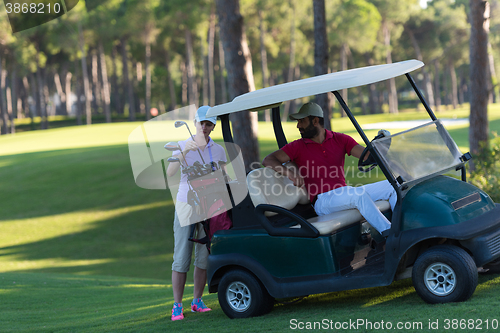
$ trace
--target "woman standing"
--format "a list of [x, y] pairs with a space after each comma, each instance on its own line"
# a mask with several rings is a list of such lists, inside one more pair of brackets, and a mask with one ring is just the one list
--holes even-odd
[[[193, 207], [188, 204], [187, 196], [189, 189], [186, 174], [182, 174], [175, 205], [174, 232], [174, 252], [172, 268], [172, 284], [174, 296], [174, 303], [171, 320], [180, 320], [184, 319], [182, 301], [187, 274], [190, 268], [193, 245], [195, 246], [194, 290], [191, 306], [191, 312], [206, 312], [212, 310], [204, 304], [201, 298], [206, 284], [207, 276], [206, 270], [207, 266], [208, 251], [205, 245], [198, 243], [194, 244], [188, 240], [190, 232], [190, 219], [193, 214]], [[210, 107], [202, 106], [197, 111], [194, 123], [196, 127], [196, 135], [183, 141], [179, 141], [181, 151], [173, 156], [178, 158], [180, 162], [171, 162], [167, 169], [167, 174], [170, 178], [178, 171], [180, 164], [191, 165], [197, 161], [203, 164], [203, 160], [212, 162], [226, 161], [226, 156], [223, 147], [215, 143], [209, 136], [216, 124], [216, 117], [205, 117]], [[200, 238], [204, 236], [204, 232], [200, 227], [199, 234]]]

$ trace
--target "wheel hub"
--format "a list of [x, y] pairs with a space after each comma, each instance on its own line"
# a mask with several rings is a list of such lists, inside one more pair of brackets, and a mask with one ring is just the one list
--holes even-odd
[[241, 282], [235, 281], [230, 284], [226, 290], [226, 299], [228, 303], [233, 310], [238, 312], [242, 312], [246, 311], [250, 307], [252, 300], [251, 294], [248, 286]]
[[424, 282], [428, 290], [432, 293], [438, 296], [446, 296], [452, 293], [455, 288], [456, 284], [456, 273], [449, 265], [442, 263], [437, 262], [430, 265], [426, 270], [424, 276]]

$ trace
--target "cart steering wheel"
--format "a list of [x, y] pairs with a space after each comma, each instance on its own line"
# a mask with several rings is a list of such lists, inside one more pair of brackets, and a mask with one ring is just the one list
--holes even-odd
[[365, 161], [365, 157], [369, 150], [366, 146], [358, 160], [358, 170], [362, 172], [368, 172], [375, 168], [378, 165], [372, 155], [368, 156], [368, 157]]
[[[366, 154], [370, 151], [369, 150], [366, 146], [359, 158], [358, 163], [358, 170], [362, 172], [368, 172], [375, 168], [378, 164], [377, 163], [371, 154], [365, 159]], [[380, 130], [377, 135], [372, 141], [372, 142], [378, 139], [392, 135], [386, 130]], [[390, 147], [390, 140], [388, 140], [388, 144]]]

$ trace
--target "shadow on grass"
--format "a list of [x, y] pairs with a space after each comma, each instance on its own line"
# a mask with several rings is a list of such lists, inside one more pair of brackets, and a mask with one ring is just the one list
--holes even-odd
[[2, 212], [0, 220], [6, 220], [46, 216], [91, 209], [111, 209], [155, 201], [166, 200], [172, 200], [169, 191], [153, 190], [144, 190], [135, 185], [131, 167], [127, 145], [115, 146], [64, 150], [4, 156], [0, 156], [0, 176]]
[[[0, 245], [0, 256], [12, 261], [30, 261], [54, 259], [54, 263], [43, 268], [30, 270], [48, 272], [66, 272], [92, 274], [166, 278], [173, 247], [172, 225], [174, 212], [170, 192], [163, 190], [147, 190], [139, 188], [134, 182], [127, 145], [52, 151], [47, 152], [0, 156], [0, 185], [2, 189], [0, 196], [1, 209], [0, 222], [7, 221], [18, 223], [18, 230], [23, 227], [24, 222], [48, 217], [61, 218], [61, 228], [79, 218], [79, 212], [97, 215], [77, 232], [7, 247]], [[118, 216], [99, 218], [99, 214], [121, 208], [125, 210]], [[72, 265], [71, 260], [90, 261], [88, 265]], [[60, 224], [53, 222], [50, 227], [57, 228]], [[77, 212], [73, 217], [62, 215]], [[23, 230], [29, 235], [34, 230]], [[148, 208], [133, 209], [142, 205]], [[57, 263], [67, 261], [63, 266]], [[42, 226], [38, 231], [45, 232]]]
[[170, 269], [173, 246], [172, 218], [173, 214], [171, 207], [155, 207], [126, 213], [114, 218], [92, 222], [92, 228], [78, 232], [19, 245], [0, 248], [0, 256], [6, 256], [21, 262], [47, 260], [47, 263], [42, 263], [43, 268], [33, 269], [27, 268], [20, 271], [40, 272], [77, 273], [100, 275], [111, 275], [167, 279]]
[[152, 327], [156, 327], [156, 331], [169, 320], [168, 310], [171, 305], [168, 300], [165, 287], [156, 280], [114, 278], [99, 276], [86, 277], [57, 274], [26, 274], [8, 273], [2, 275], [0, 282], [0, 289], [4, 295], [0, 313], [0, 319], [2, 323], [2, 332], [112, 332], [134, 331], [138, 332], [155, 331]]
[[497, 305], [500, 305], [497, 294], [500, 290], [500, 275], [496, 274], [480, 275], [478, 288], [467, 302], [428, 305], [417, 295], [413, 287], [411, 279], [394, 282], [391, 286], [347, 291], [309, 296], [294, 304], [276, 305], [269, 316], [274, 317], [298, 318], [302, 321], [319, 321], [326, 319], [340, 322], [360, 319], [373, 322], [388, 321], [394, 322], [407, 320], [411, 321], [416, 320], [422, 323], [424, 329], [428, 329], [428, 320], [434, 320], [438, 318], [442, 321], [446, 319], [462, 319], [495, 317]]

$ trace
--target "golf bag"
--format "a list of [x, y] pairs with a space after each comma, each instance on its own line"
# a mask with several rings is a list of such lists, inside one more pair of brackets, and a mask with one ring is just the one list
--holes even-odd
[[[232, 228], [232, 223], [230, 211], [231, 205], [229, 199], [227, 187], [221, 172], [213, 172], [202, 177], [188, 177], [191, 188], [188, 194], [188, 202], [193, 208], [193, 214], [194, 218], [202, 219], [202, 221], [191, 225], [191, 230], [189, 240], [206, 245], [210, 253], [210, 242], [214, 233], [219, 230], [226, 230]], [[199, 238], [198, 231], [198, 223], [201, 224], [205, 233], [204, 237]]]

